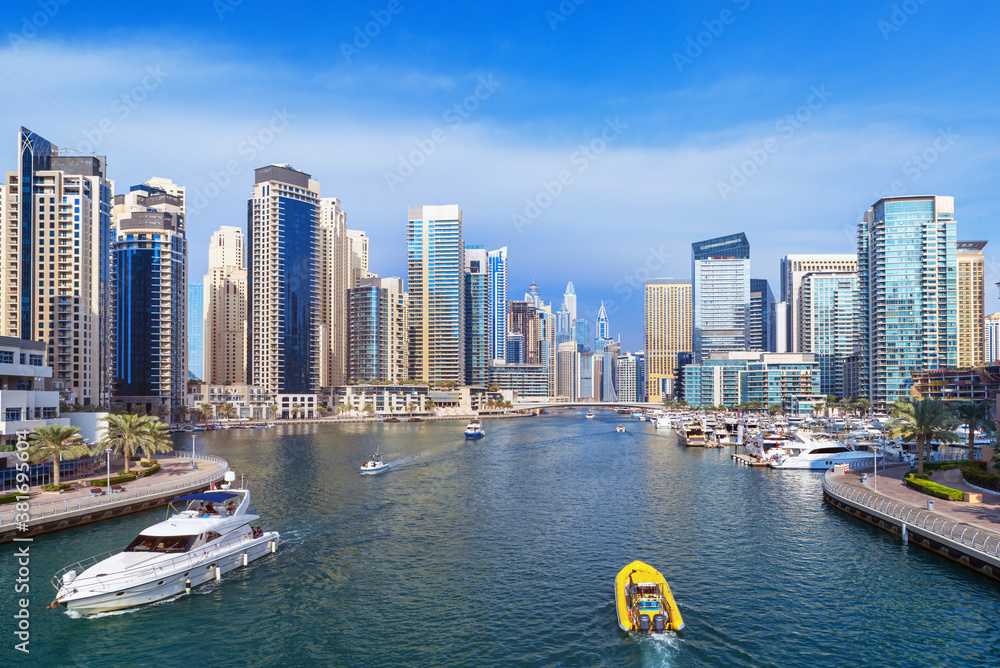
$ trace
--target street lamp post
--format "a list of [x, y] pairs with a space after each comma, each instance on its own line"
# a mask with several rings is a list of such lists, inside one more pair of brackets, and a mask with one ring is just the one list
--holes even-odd
[[111, 490], [110, 483], [110, 457], [112, 449], [107, 447], [105, 451], [107, 456], [107, 487], [109, 494]]
[[195, 447], [196, 437], [193, 433], [191, 437], [192, 438], [191, 457], [191, 469], [194, 470], [196, 468], [194, 459], [195, 453]]

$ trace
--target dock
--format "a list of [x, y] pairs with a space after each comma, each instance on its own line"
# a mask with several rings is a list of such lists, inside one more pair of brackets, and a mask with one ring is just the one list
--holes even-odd
[[767, 461], [759, 460], [749, 455], [741, 453], [735, 453], [730, 456], [737, 463], [743, 465], [754, 467], [767, 467], [768, 465]]

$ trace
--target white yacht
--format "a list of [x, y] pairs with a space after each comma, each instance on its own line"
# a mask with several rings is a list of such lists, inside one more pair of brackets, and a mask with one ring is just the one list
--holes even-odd
[[586, 419], [593, 419], [595, 418], [595, 414], [592, 410], [588, 410], [587, 414], [585, 415]]
[[387, 470], [391, 465], [385, 461], [378, 449], [374, 455], [360, 467], [361, 474], [376, 474]]
[[800, 432], [771, 454], [768, 459], [769, 467], [780, 469], [801, 469], [826, 470], [837, 464], [847, 464], [853, 466], [871, 465], [875, 456], [882, 461], [883, 455], [855, 451], [837, 442], [828, 440], [812, 440]]
[[660, 415], [656, 417], [655, 424], [655, 428], [660, 429], [669, 429], [673, 427], [674, 418], [668, 415]]
[[[245, 489], [224, 489], [178, 497], [170, 502], [167, 519], [144, 530], [123, 550], [115, 550], [74, 564], [59, 571], [51, 580], [58, 593], [52, 606], [61, 605], [82, 615], [88, 615], [128, 608], [157, 601], [187, 592], [192, 588], [220, 578], [224, 574], [275, 551], [279, 542], [279, 532], [266, 532], [251, 524], [260, 519], [249, 507], [249, 492]], [[235, 479], [235, 474], [227, 471], [225, 488]], [[174, 508], [173, 503], [188, 501], [185, 510]]]
[[621, 423], [617, 425], [616, 430], [617, 433], [625, 433], [626, 431], [625, 425]]

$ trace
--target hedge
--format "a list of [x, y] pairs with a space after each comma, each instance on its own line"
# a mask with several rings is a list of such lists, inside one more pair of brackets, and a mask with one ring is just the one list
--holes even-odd
[[[111, 485], [117, 484], [125, 482], [130, 482], [136, 480], [138, 474], [134, 473], [130, 473], [132, 474], [113, 477], [109, 480]], [[108, 479], [106, 478], [90, 481], [90, 486], [95, 486], [102, 487], [108, 485]]]
[[57, 486], [54, 484], [46, 484], [41, 486], [41, 491], [59, 491], [69, 489], [72, 487], [72, 483], [61, 483]]
[[152, 475], [156, 473], [160, 470], [160, 465], [157, 463], [152, 467], [146, 470], [139, 472], [139, 477], [147, 477]]
[[18, 496], [28, 496], [25, 494], [15, 493], [13, 494], [8, 494], [0, 497], [0, 504], [12, 503], [16, 501]]
[[987, 472], [983, 462], [966, 462], [961, 468], [963, 476], [968, 483], [987, 489], [995, 491], [1000, 491], [1000, 476], [993, 474]]
[[920, 492], [942, 499], [947, 500], [962, 501], [964, 497], [963, 492], [939, 484], [931, 481], [908, 475], [904, 479], [908, 486]]

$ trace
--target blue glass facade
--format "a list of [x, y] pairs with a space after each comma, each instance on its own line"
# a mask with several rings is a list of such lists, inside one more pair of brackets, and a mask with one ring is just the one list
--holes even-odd
[[52, 146], [50, 142], [21, 126], [19, 137], [20, 165], [19, 175], [20, 201], [29, 205], [20, 207], [20, 272], [21, 280], [19, 314], [21, 339], [33, 340], [32, 315], [33, 317], [32, 282], [28, 277], [33, 277], [33, 250], [35, 223], [35, 207], [30, 205], [33, 201], [35, 172], [51, 169]]
[[190, 377], [204, 381], [204, 301], [203, 284], [188, 284], [188, 308], [187, 321], [188, 343], [188, 368]]
[[801, 293], [802, 317], [800, 322], [804, 348], [814, 354], [819, 366], [820, 394], [847, 398], [852, 392], [846, 381], [845, 366], [855, 347], [855, 330], [859, 314], [857, 299], [858, 280], [856, 274], [817, 273], [807, 275], [802, 279]]
[[348, 379], [357, 381], [373, 379], [384, 381], [388, 378], [387, 359], [388, 291], [377, 285], [363, 285], [348, 290]]
[[283, 364], [283, 371], [279, 385], [279, 393], [313, 393], [314, 359], [314, 323], [313, 306], [315, 291], [315, 242], [316, 206], [310, 202], [283, 197], [278, 197], [278, 209], [283, 231], [278, 251], [283, 303], [279, 327], [282, 331], [279, 344], [279, 356]]
[[115, 342], [115, 393], [120, 396], [151, 396], [159, 391], [154, 380], [159, 374], [160, 306], [158, 297], [160, 252], [159, 242], [145, 241], [140, 243], [135, 235], [129, 234], [125, 242], [120, 244], [114, 255], [118, 286], [115, 297], [117, 334]]
[[507, 274], [507, 247], [488, 252], [489, 327], [489, 358], [493, 360], [504, 361], [506, 357], [506, 341], [508, 314]]
[[488, 265], [492, 260], [487, 256], [482, 245], [466, 245], [465, 302], [466, 313], [465, 326], [465, 384], [484, 387], [488, 384], [491, 334], [490, 325], [490, 292], [488, 284]]
[[750, 347], [750, 249], [748, 240], [743, 233], [692, 243], [693, 346], [697, 361], [707, 359], [712, 352], [745, 351]]

